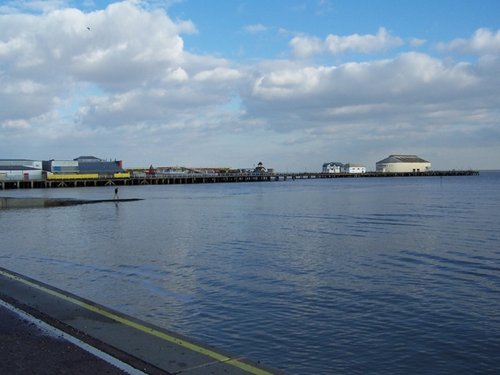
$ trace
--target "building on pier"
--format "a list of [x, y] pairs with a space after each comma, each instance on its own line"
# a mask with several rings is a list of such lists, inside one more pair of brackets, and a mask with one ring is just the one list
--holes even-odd
[[366, 166], [359, 164], [351, 163], [347, 163], [342, 166], [342, 169], [344, 173], [358, 174], [362, 173], [366, 173]]
[[325, 173], [341, 173], [342, 171], [343, 163], [337, 162], [326, 162], [328, 163], [324, 163], [322, 167], [322, 172]]
[[346, 164], [338, 162], [330, 162], [328, 163], [324, 163], [322, 167], [322, 173], [334, 173], [332, 174], [348, 173], [355, 174], [366, 173], [366, 168], [364, 165], [351, 163], [346, 163]]
[[376, 163], [376, 171], [379, 172], [425, 172], [429, 171], [431, 167], [431, 163], [421, 158], [416, 155], [390, 155], [390, 156]]
[[45, 177], [42, 169], [42, 161], [37, 160], [23, 159], [0, 159], [0, 180], [13, 180], [17, 181], [32, 180], [41, 180]]
[[47, 175], [66, 176], [95, 174], [104, 177], [111, 177], [124, 172], [121, 161], [107, 161], [91, 156], [82, 156], [72, 160], [50, 160], [46, 161], [25, 159], [0, 159], [0, 180], [9, 181], [37, 181], [46, 179]]
[[0, 166], [0, 181], [30, 181], [43, 180], [46, 175], [44, 171], [40, 169], [19, 165], [14, 165], [10, 166]]
[[92, 156], [81, 156], [73, 160], [78, 163], [78, 167], [79, 173], [93, 173], [106, 174], [123, 173], [122, 162], [121, 160], [117, 161], [108, 161]]
[[267, 171], [267, 170], [264, 166], [262, 162], [259, 162], [257, 165], [257, 167], [255, 167], [254, 172], [255, 173], [259, 174], [266, 173]]
[[79, 172], [79, 166], [78, 161], [74, 160], [57, 160], [51, 159], [53, 160], [43, 161], [43, 169], [48, 172], [62, 174], [60, 173], [70, 174], [74, 174]]

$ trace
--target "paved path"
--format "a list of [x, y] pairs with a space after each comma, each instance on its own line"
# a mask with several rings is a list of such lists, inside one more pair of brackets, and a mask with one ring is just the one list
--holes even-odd
[[72, 343], [40, 329], [32, 322], [3, 306], [0, 306], [0, 373], [12, 375], [38, 374], [42, 375], [69, 374], [96, 374], [123, 375], [125, 372]]
[[[234, 356], [203, 344], [198, 343], [188, 338], [110, 309], [22, 275], [0, 268], [0, 299], [10, 304], [100, 351], [105, 353], [120, 362], [149, 374], [187, 374], [191, 375], [222, 374], [234, 375], [245, 374], [265, 375], [283, 373], [239, 356]], [[4, 370], [3, 366], [10, 366], [11, 362], [18, 363], [12, 366], [19, 366], [19, 373], [27, 373], [21, 369], [33, 369], [32, 374], [44, 373], [35, 371], [48, 365], [60, 366], [60, 371], [50, 371], [46, 373], [108, 373], [113, 374], [119, 371], [110, 365], [106, 369], [93, 371], [90, 366], [106, 365], [94, 358], [83, 356], [82, 351], [72, 348], [76, 354], [61, 354], [59, 360], [54, 363], [52, 358], [57, 357], [59, 346], [67, 344], [46, 336], [39, 336], [36, 328], [18, 318], [17, 319], [3, 309], [0, 313], [0, 320], [5, 316], [12, 323], [0, 325], [0, 334], [5, 335], [7, 348], [0, 355], [4, 357], [0, 364], [0, 373], [12, 373]], [[13, 344], [27, 347], [17, 357], [12, 354], [17, 348]], [[32, 362], [19, 363], [19, 359], [30, 357], [30, 353], [34, 353]], [[74, 371], [69, 370], [70, 365], [81, 366]], [[44, 350], [56, 354], [44, 356]], [[17, 367], [4, 369], [15, 371]], [[12, 356], [15, 360], [8, 360]]]

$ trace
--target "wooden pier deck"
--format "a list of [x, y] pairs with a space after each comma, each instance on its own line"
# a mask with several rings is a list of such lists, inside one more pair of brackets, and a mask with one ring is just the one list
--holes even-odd
[[396, 177], [462, 176], [471, 176], [478, 175], [479, 171], [467, 170], [452, 170], [449, 171], [409, 172], [393, 173], [371, 172], [359, 174], [341, 173], [304, 172], [268, 173], [231, 173], [211, 174], [197, 173], [156, 176], [118, 178], [114, 177], [101, 177], [93, 179], [82, 179], [32, 180], [0, 180], [0, 190], [15, 189], [54, 188], [81, 187], [114, 186], [139, 185], [164, 185], [187, 184], [214, 183], [256, 182], [267, 181], [282, 181], [303, 179], [359, 178]]

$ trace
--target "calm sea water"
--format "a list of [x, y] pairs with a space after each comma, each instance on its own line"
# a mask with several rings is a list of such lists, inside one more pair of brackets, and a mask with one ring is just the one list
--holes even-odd
[[[500, 172], [484, 172], [475, 177], [373, 178], [222, 184], [120, 187], [121, 198], [145, 198], [139, 202], [0, 211], [0, 265], [201, 341], [296, 374], [385, 374], [390, 373], [435, 374], [483, 374], [500, 372]], [[1, 196], [40, 196], [81, 198], [113, 198], [113, 188], [62, 189], [2, 191]]]

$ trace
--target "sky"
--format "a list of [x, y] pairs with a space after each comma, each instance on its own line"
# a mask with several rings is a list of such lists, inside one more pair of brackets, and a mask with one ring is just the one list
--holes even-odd
[[324, 162], [359, 163], [374, 171], [376, 162], [392, 154], [415, 154], [431, 162], [433, 169], [500, 169], [500, 1], [494, 0], [209, 0], [98, 1], [94, 0], [0, 0], [0, 158], [52, 159], [71, 160], [83, 154], [123, 161], [124, 167], [171, 166], [252, 168], [259, 162], [278, 171], [320, 171]]

